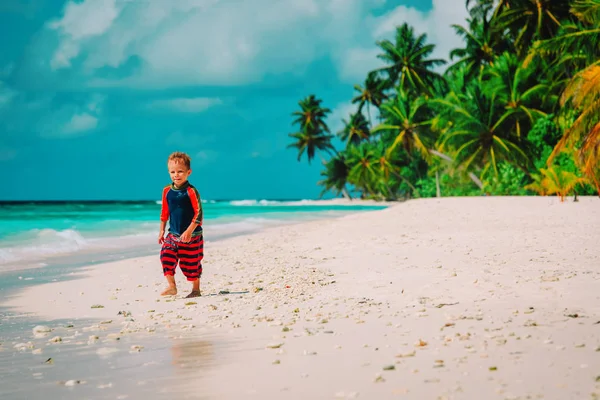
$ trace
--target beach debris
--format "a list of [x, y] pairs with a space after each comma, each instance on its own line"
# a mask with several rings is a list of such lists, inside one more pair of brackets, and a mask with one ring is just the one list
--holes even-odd
[[94, 304], [96, 305], [92, 305], [91, 308], [93, 309], [97, 309], [104, 308], [104, 306], [100, 304]]
[[254, 293], [257, 293], [263, 290], [263, 288], [261, 287], [256, 287], [253, 289]]
[[578, 318], [580, 317], [579, 314], [575, 313], [573, 314], [567, 314], [566, 316], [570, 318]]
[[455, 326], [455, 323], [452, 323], [448, 322], [450, 323], [446, 323], [439, 329], [442, 331], [446, 328]]
[[129, 311], [119, 311], [117, 315], [120, 315], [124, 317], [131, 317], [132, 315], [133, 314]]
[[277, 365], [281, 363], [281, 361], [277, 359], [278, 360], [274, 360], [272, 364], [273, 364]]
[[90, 335], [88, 338], [88, 344], [92, 344], [97, 343], [95, 342], [99, 340], [99, 336], [95, 335]]
[[141, 352], [141, 350], [145, 347], [141, 345], [132, 345], [130, 348], [130, 352], [134, 353], [135, 352]]
[[374, 380], [375, 383], [381, 383], [385, 382], [385, 380], [381, 374], [377, 374]]
[[450, 306], [460, 304], [457, 302], [453, 302], [455, 303], [441, 303], [437, 305], [436, 304], [436, 308], [441, 308], [445, 306]]
[[434, 368], [439, 368], [444, 367], [444, 360], [439, 359], [434, 361]]
[[489, 371], [497, 371], [497, 367], [495, 366], [491, 366], [490, 368], [489, 366]]
[[113, 322], [112, 320], [104, 320], [99, 323], [101, 324], [109, 324]]
[[33, 328], [33, 330], [32, 330], [34, 335], [45, 334], [51, 332], [52, 330], [50, 327], [42, 325], [38, 325]]
[[76, 380], [70, 380], [66, 381], [60, 381], [59, 384], [69, 387], [76, 386], [74, 385], [84, 384], [85, 382], [86, 381]]
[[14, 345], [14, 348], [19, 351], [23, 351], [28, 349], [32, 349], [35, 347], [33, 343], [32, 342], [28, 342], [26, 343], [18, 343]]
[[416, 354], [416, 350], [413, 350], [411, 353], [401, 354], [396, 355], [397, 358], [401, 358], [414, 357]]
[[279, 349], [285, 343], [279, 342], [277, 343], [271, 343], [267, 345], [267, 348], [274, 349]]
[[62, 338], [60, 336], [56, 336], [48, 340], [48, 342], [55, 343], [62, 342]]
[[395, 370], [395, 365], [391, 364], [392, 365], [387, 365], [383, 367], [383, 369], [384, 371]]
[[428, 343], [420, 339], [419, 338], [418, 342], [416, 342], [415, 346], [420, 347], [424, 347], [428, 345]]
[[187, 302], [183, 305], [187, 306], [196, 305], [197, 303], [193, 301], [188, 301], [190, 302]]
[[52, 358], [49, 358], [43, 363], [48, 364], [53, 364], [54, 362]]
[[230, 291], [228, 290], [220, 290], [218, 294], [221, 295], [225, 295], [230, 294]]

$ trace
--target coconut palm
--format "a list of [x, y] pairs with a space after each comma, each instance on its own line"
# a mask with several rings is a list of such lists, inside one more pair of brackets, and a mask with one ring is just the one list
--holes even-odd
[[495, 26], [498, 32], [509, 31], [514, 41], [515, 48], [520, 55], [526, 54], [529, 47], [535, 40], [542, 40], [550, 38], [556, 35], [564, 21], [570, 17], [568, 1], [560, 0], [506, 0], [498, 2], [494, 14]]
[[377, 56], [387, 64], [387, 65], [374, 71], [377, 72], [384, 72], [387, 76], [390, 82], [398, 86], [402, 90], [418, 94], [423, 93], [431, 95], [434, 82], [442, 79], [440, 75], [432, 70], [432, 68], [445, 64], [446, 60], [429, 58], [435, 47], [433, 44], [427, 44], [427, 35], [423, 34], [417, 37], [414, 32], [414, 28], [405, 23], [396, 28], [395, 43], [387, 39], [375, 42], [383, 52]]
[[349, 121], [343, 120], [345, 126], [338, 134], [339, 137], [348, 144], [358, 144], [364, 140], [368, 140], [371, 135], [368, 122], [364, 116], [361, 111], [357, 111], [357, 112], [351, 115]]
[[455, 163], [466, 170], [481, 170], [481, 176], [486, 175], [491, 168], [497, 177], [498, 172], [497, 163], [503, 160], [523, 165], [527, 163], [528, 159], [524, 151], [520, 148], [518, 138], [511, 129], [507, 129], [502, 118], [503, 113], [501, 105], [494, 93], [484, 93], [484, 89], [480, 83], [468, 86], [464, 93], [452, 93], [444, 99], [434, 99], [431, 104], [440, 106], [439, 110], [447, 121], [451, 122], [441, 137], [440, 148], [443, 151], [453, 150]]
[[572, 125], [566, 130], [548, 160], [549, 165], [563, 149], [577, 149], [576, 155], [583, 172], [593, 181], [600, 195], [600, 181], [598, 177], [600, 159], [600, 60], [577, 74], [568, 85], [561, 99], [561, 104], [570, 106], [581, 112]]
[[497, 101], [505, 108], [498, 122], [508, 124], [518, 137], [521, 137], [522, 131], [528, 131], [539, 117], [547, 115], [541, 108], [544, 98], [549, 92], [549, 86], [544, 83], [537, 83], [537, 70], [533, 64], [525, 68], [513, 53], [505, 53], [498, 57], [496, 63], [486, 70], [489, 80], [487, 84], [488, 91], [495, 94]]
[[347, 165], [349, 166], [348, 181], [363, 191], [363, 193], [371, 194], [376, 193], [374, 189], [377, 183], [379, 171], [377, 167], [378, 159], [375, 150], [371, 144], [367, 142], [364, 142], [357, 146], [350, 146], [347, 150]]
[[349, 169], [346, 160], [346, 156], [342, 153], [338, 153], [325, 163], [325, 170], [321, 171], [320, 175], [324, 178], [316, 184], [324, 187], [319, 196], [320, 198], [328, 191], [332, 191], [336, 196], [341, 194], [348, 198], [351, 198], [347, 190], [346, 185], [347, 185]]
[[490, 22], [486, 17], [468, 19], [468, 28], [456, 24], [452, 25], [457, 34], [463, 38], [465, 42], [465, 47], [453, 49], [450, 53], [450, 59], [458, 58], [458, 60], [448, 68], [448, 72], [464, 65], [466, 69], [467, 78], [472, 79], [481, 74], [485, 66], [493, 64], [497, 55], [510, 48], [510, 43], [505, 39], [503, 35], [499, 34], [492, 29]]
[[388, 148], [388, 152], [394, 152], [398, 146], [402, 146], [409, 154], [415, 150], [419, 152], [424, 159], [429, 159], [430, 155], [429, 149], [432, 148], [436, 138], [434, 132], [430, 129], [431, 121], [431, 116], [426, 100], [422, 97], [413, 97], [403, 90], [399, 90], [395, 98], [383, 104], [381, 108], [381, 114], [384, 122], [373, 129], [372, 133], [381, 132], [390, 144]]
[[298, 162], [302, 156], [306, 152], [309, 164], [315, 156], [317, 150], [322, 151], [330, 152], [335, 150], [331, 142], [333, 135], [328, 134], [329, 129], [325, 121], [326, 116], [332, 111], [321, 106], [322, 100], [317, 99], [313, 94], [298, 102], [301, 111], [294, 111], [291, 115], [296, 117], [293, 122], [300, 125], [300, 130], [294, 133], [288, 134], [288, 136], [294, 139], [294, 142], [288, 145], [288, 148], [292, 147], [298, 149]]
[[330, 109], [321, 106], [322, 100], [317, 98], [312, 94], [298, 102], [301, 110], [291, 113], [297, 118], [292, 122], [295, 124], [299, 124], [302, 131], [305, 127], [315, 131], [322, 131], [329, 132], [329, 128], [325, 122], [326, 115], [332, 112]]
[[367, 113], [371, 127], [372, 125], [372, 121], [370, 107], [372, 105], [378, 108], [381, 106], [382, 102], [386, 100], [389, 96], [385, 93], [389, 86], [389, 81], [385, 80], [373, 73], [369, 73], [364, 83], [364, 86], [354, 85], [354, 88], [359, 94], [352, 99], [352, 103], [354, 104], [358, 103], [358, 111], [361, 112], [365, 104], [367, 107]]
[[555, 194], [560, 197], [560, 201], [563, 202], [567, 196], [573, 192], [577, 186], [586, 183], [586, 179], [578, 176], [572, 172], [563, 170], [557, 166], [552, 166], [540, 169], [538, 174], [534, 174], [534, 182], [525, 186], [525, 189], [531, 190], [543, 196]]

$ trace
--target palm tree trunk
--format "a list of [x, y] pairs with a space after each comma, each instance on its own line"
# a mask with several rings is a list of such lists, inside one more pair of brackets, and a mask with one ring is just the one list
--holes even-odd
[[440, 183], [439, 174], [439, 170], [437, 170], [435, 171], [436, 185], [436, 197], [441, 197]]
[[349, 193], [346, 187], [346, 185], [345, 184], [342, 190], [343, 197], [349, 200], [353, 200], [353, 199]]
[[371, 129], [373, 128], [372, 120], [370, 110], [370, 104], [371, 103], [367, 102], [367, 110], [368, 114], [369, 122]]
[[405, 178], [400, 175], [396, 172], [395, 171], [391, 171], [396, 177], [400, 179], [404, 182], [414, 191], [418, 190]]
[[[429, 149], [430, 153], [439, 157], [447, 161], [451, 162], [455, 161], [452, 158], [438, 151], [433, 149]], [[474, 174], [471, 172], [469, 172], [468, 175], [471, 180], [479, 187], [479, 189], [483, 190], [483, 184], [479, 178]]]

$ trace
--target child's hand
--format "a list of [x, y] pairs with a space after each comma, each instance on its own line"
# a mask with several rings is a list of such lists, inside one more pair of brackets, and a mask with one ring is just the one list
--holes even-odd
[[158, 244], [163, 244], [164, 242], [164, 231], [160, 231], [158, 239]]
[[180, 237], [180, 241], [184, 243], [187, 243], [191, 241], [191, 235], [192, 233], [186, 230]]

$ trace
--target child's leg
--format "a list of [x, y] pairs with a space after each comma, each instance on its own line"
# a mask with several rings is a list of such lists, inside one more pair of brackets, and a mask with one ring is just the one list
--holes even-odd
[[204, 243], [202, 235], [192, 238], [191, 242], [187, 243], [179, 243], [178, 250], [179, 265], [184, 275], [186, 276], [187, 280], [193, 283], [192, 291], [188, 297], [195, 297], [200, 295], [200, 279], [202, 272], [203, 246]]
[[165, 239], [161, 250], [160, 257], [163, 269], [163, 273], [167, 280], [168, 284], [168, 288], [161, 293], [161, 295], [177, 295], [177, 290], [174, 276], [176, 267], [178, 260], [178, 246], [172, 235], [170, 233]]

